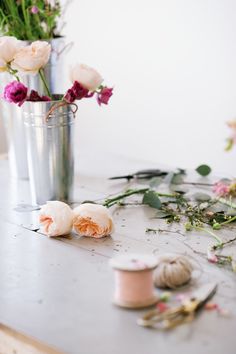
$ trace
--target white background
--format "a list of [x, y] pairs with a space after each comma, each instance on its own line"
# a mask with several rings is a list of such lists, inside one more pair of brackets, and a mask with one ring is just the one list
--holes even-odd
[[98, 69], [108, 85], [114, 85], [114, 93], [109, 106], [99, 107], [94, 100], [85, 100], [79, 103], [76, 136], [76, 154], [78, 161], [81, 155], [88, 158], [89, 165], [95, 160], [101, 162], [101, 169], [105, 169], [109, 163], [116, 163], [112, 156], [123, 156], [181, 167], [195, 167], [202, 163], [208, 163], [217, 171], [235, 174], [236, 149], [229, 153], [224, 152], [225, 139], [230, 134], [225, 122], [236, 117], [236, 0], [110, 0], [74, 0], [66, 14], [67, 25], [64, 30], [67, 40], [75, 42], [73, 50], [65, 57], [68, 64], [76, 61], [88, 64]]

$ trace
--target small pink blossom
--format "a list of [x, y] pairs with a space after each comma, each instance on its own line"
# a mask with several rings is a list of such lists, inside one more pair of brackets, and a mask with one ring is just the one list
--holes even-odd
[[99, 105], [104, 104], [106, 104], [107, 105], [110, 99], [110, 98], [113, 94], [113, 88], [104, 87], [97, 95], [97, 101]]
[[32, 14], [37, 14], [39, 11], [38, 7], [36, 6], [32, 6], [31, 11]]
[[19, 104], [17, 105], [20, 106], [25, 102], [25, 101], [27, 97], [27, 92], [28, 90], [26, 86], [20, 82], [16, 81], [12, 81], [14, 82], [11, 82], [5, 87], [3, 96], [5, 100], [11, 103]]
[[230, 191], [230, 187], [226, 184], [224, 182], [218, 181], [220, 182], [215, 183], [213, 187], [213, 192], [219, 196], [224, 196], [228, 195]]
[[207, 258], [209, 262], [214, 263], [218, 263], [218, 259], [214, 252], [210, 249], [208, 249], [207, 254]]

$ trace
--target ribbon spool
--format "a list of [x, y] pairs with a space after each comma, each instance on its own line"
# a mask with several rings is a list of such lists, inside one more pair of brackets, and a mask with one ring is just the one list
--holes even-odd
[[122, 307], [129, 308], [140, 308], [149, 306], [155, 304], [158, 300], [157, 296], [156, 296], [154, 291], [153, 276], [153, 271], [157, 264], [157, 260], [154, 256], [146, 255], [132, 254], [127, 255], [122, 255], [118, 257], [111, 259], [110, 264], [114, 270], [115, 276], [115, 290], [113, 302], [117, 305]]

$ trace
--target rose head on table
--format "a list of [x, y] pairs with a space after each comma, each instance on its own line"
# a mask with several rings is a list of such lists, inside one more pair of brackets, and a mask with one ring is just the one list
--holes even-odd
[[[45, 41], [36, 41], [28, 45], [14, 37], [5, 36], [0, 38], [0, 72], [8, 72], [15, 80], [6, 85], [2, 97], [7, 101], [22, 106], [27, 101], [35, 102], [46, 101], [54, 101], [55, 99], [50, 91], [44, 75], [43, 69], [48, 63], [51, 53], [51, 45]], [[108, 104], [109, 100], [113, 93], [113, 89], [103, 85], [103, 78], [95, 69], [83, 64], [75, 64], [70, 71], [70, 79], [73, 85], [57, 100], [59, 105], [75, 104], [76, 100], [95, 97], [99, 105]], [[24, 85], [20, 79], [20, 75], [36, 75], [38, 74], [45, 89], [46, 96]]]

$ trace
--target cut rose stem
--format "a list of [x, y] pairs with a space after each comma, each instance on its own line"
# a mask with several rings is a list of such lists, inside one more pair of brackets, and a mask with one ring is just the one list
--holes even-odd
[[[113, 198], [108, 199], [104, 200], [106, 201], [102, 204], [107, 207], [111, 207], [112, 205], [116, 204], [116, 202], [124, 198], [128, 197], [132, 195], [139, 194], [143, 194], [151, 189], [147, 188], [142, 188], [144, 189], [128, 190], [128, 191]], [[176, 197], [176, 194], [170, 194], [160, 193], [156, 192], [156, 195], [162, 197]]]
[[52, 95], [51, 94], [45, 78], [43, 71], [40, 69], [39, 71], [39, 75], [42, 81], [46, 91], [47, 95], [51, 98], [52, 98]]

